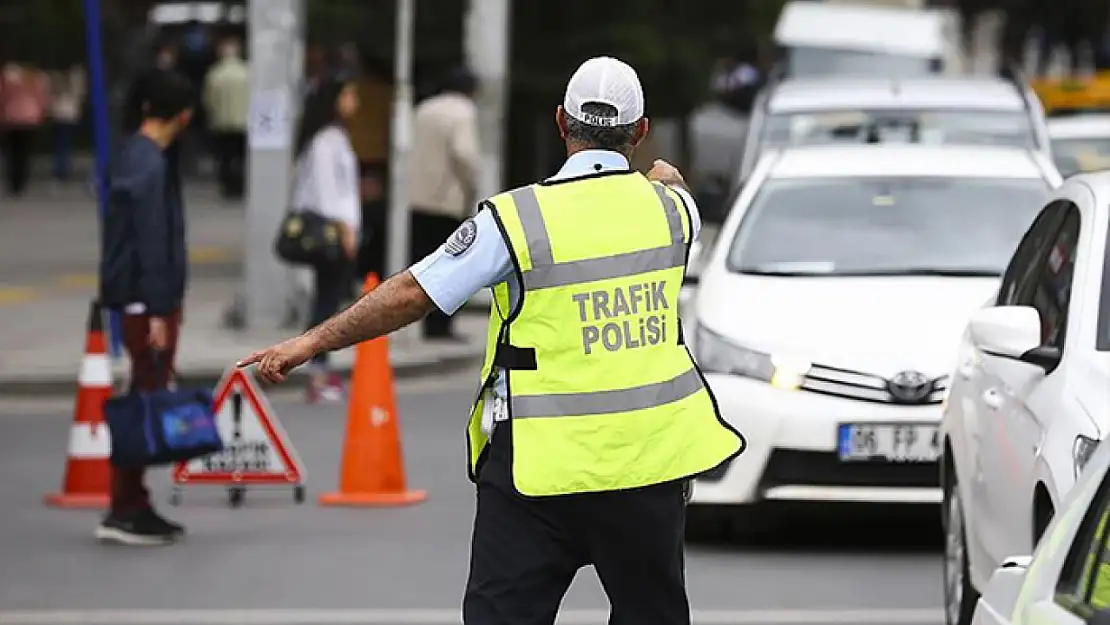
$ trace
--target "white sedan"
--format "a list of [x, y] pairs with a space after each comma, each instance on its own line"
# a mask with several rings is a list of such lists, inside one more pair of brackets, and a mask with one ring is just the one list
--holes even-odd
[[1065, 177], [1080, 173], [1091, 172], [1110, 168], [1110, 114], [1102, 113], [1092, 113], [1071, 116], [1050, 118], [1047, 125], [1054, 160], [1058, 168]]
[[974, 611], [972, 625], [1110, 625], [1110, 534], [1106, 522], [1110, 512], [1110, 446], [1101, 446], [1094, 454], [1078, 482], [1068, 496], [1062, 511], [1050, 525], [1033, 556], [1017, 555], [1009, 557], [996, 569]]
[[1092, 451], [1110, 428], [1110, 252], [1110, 172], [1072, 177], [1046, 202], [1014, 253], [997, 293], [971, 318], [962, 340], [942, 421], [944, 512], [946, 536], [945, 603], [948, 625], [967, 625], [977, 598], [995, 568], [1009, 555], [1030, 553], [1074, 483]]
[[726, 419], [746, 436], [749, 446], [741, 456], [699, 477], [694, 483], [688, 521], [692, 534], [733, 530], [765, 515], [749, 512], [750, 505], [765, 502], [940, 503], [937, 424], [955, 344], [968, 316], [995, 290], [1007, 257], [1060, 176], [1043, 155], [1019, 148], [900, 145], [794, 147], [766, 154], [736, 202], [704, 264], [686, 336]]

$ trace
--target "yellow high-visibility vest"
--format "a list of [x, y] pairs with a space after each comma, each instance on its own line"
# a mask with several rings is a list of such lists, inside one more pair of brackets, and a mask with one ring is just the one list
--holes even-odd
[[[481, 374], [482, 392], [493, 383], [495, 366], [506, 369], [508, 415], [511, 421], [512, 471], [514, 486], [524, 496], [543, 496], [628, 489], [690, 477], [713, 468], [744, 451], [745, 439], [722, 419], [713, 398], [682, 339], [677, 307], [691, 238], [690, 218], [680, 195], [630, 170], [531, 185], [495, 196], [486, 202], [510, 251], [522, 294], [514, 310], [506, 282], [494, 286], [486, 354]], [[474, 480], [488, 442], [480, 424], [487, 393], [479, 392], [468, 427], [470, 477]]]
[[[1100, 518], [1094, 534], [1096, 542], [1088, 556], [1083, 574], [1081, 578], [1084, 582], [1090, 580], [1092, 587], [1090, 602], [1091, 606], [1097, 610], [1110, 609], [1110, 554], [1107, 553], [1110, 540], [1105, 534], [1105, 527], [1108, 513], [1104, 512]], [[1097, 560], [1099, 564], [1097, 569], [1093, 568]], [[1082, 584], [1080, 588], [1086, 588], [1086, 584]], [[1090, 576], [1094, 575], [1093, 581]]]

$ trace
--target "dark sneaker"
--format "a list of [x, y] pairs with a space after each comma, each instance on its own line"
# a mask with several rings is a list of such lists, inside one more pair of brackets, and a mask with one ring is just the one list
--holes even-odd
[[110, 513], [96, 529], [95, 536], [99, 541], [135, 546], [153, 546], [170, 544], [178, 538], [179, 534], [175, 533], [172, 527], [149, 509], [126, 513]]
[[178, 538], [185, 536], [185, 528], [180, 524], [170, 521], [156, 513], [153, 509], [147, 507], [145, 514], [149, 517], [149, 521], [153, 526], [157, 527], [161, 526], [170, 532], [174, 536]]

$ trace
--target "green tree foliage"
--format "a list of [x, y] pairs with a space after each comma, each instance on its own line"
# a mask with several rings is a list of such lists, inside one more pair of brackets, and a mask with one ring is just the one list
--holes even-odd
[[738, 53], [745, 45], [757, 46], [770, 31], [783, 0], [686, 0], [682, 2], [659, 0], [563, 0], [559, 2], [514, 2], [513, 61], [513, 89], [539, 99], [554, 101], [576, 65], [587, 57], [603, 54], [619, 57], [636, 67], [644, 84], [652, 115], [659, 117], [682, 116], [704, 100], [715, 59], [726, 52]]

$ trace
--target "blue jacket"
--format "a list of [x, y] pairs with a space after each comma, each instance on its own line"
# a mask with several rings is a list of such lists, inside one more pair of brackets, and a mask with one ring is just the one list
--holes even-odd
[[187, 255], [185, 219], [180, 187], [163, 151], [151, 139], [136, 133], [124, 143], [111, 175], [106, 212], [101, 229], [100, 302], [109, 309], [120, 309], [132, 303], [143, 303], [151, 316], [168, 316], [180, 307], [184, 298], [187, 276]]

